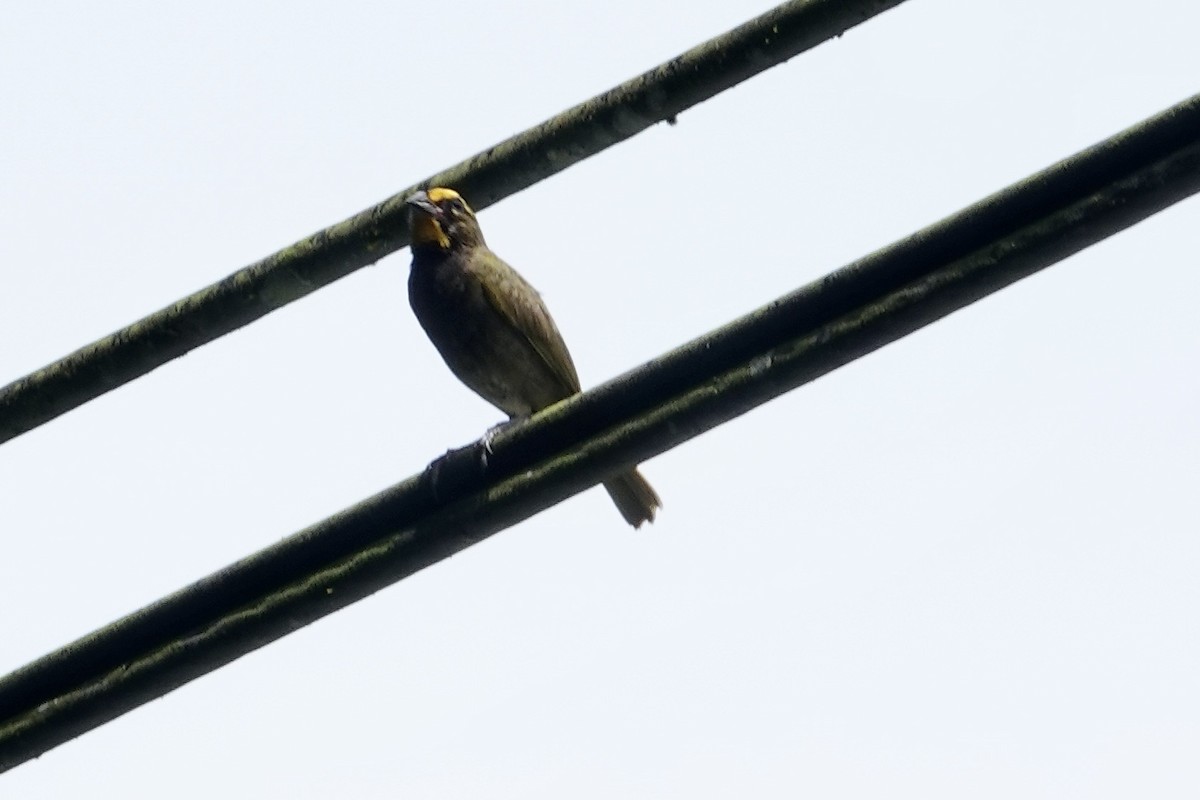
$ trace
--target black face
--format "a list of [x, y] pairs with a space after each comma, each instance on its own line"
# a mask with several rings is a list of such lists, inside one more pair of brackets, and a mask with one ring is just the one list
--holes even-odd
[[482, 236], [473, 213], [458, 193], [448, 189], [436, 187], [426, 191], [417, 191], [405, 201], [412, 207], [414, 236], [418, 242], [435, 245], [444, 250], [456, 247], [483, 244]]
[[440, 212], [439, 220], [445, 228], [447, 233], [452, 239], [457, 238], [456, 233], [462, 230], [463, 224], [475, 225], [474, 217], [470, 210], [460, 196], [450, 196], [438, 203], [437, 207]]
[[442, 212], [448, 215], [457, 217], [470, 215], [470, 213], [461, 197], [456, 195], [451, 195], [442, 200], [438, 205]]

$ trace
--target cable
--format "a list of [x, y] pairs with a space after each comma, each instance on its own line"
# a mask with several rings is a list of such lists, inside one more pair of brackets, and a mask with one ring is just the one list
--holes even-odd
[[495, 434], [485, 464], [479, 444], [447, 455], [425, 471], [0, 679], [0, 772], [12, 767], [481, 540], [627, 467], [664, 451], [1039, 270], [1200, 191], [1200, 100], [1198, 96], [831, 274], [596, 389], [563, 402]]
[[792, 0], [653, 69], [486, 150], [343, 221], [318, 232], [0, 389], [0, 443], [7, 441], [348, 274], [407, 246], [409, 239], [404, 199], [418, 188], [441, 184], [459, 189], [478, 211], [679, 113], [904, 1], [900, 0]]

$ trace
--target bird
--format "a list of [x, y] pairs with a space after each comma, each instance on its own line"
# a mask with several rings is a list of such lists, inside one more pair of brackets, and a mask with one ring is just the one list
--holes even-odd
[[[408, 283], [409, 301], [416, 318], [453, 374], [465, 385], [514, 420], [523, 418], [582, 391], [575, 364], [557, 327], [538, 292], [521, 275], [488, 247], [474, 212], [458, 192], [441, 186], [415, 192], [406, 198], [410, 228], [412, 262]], [[636, 529], [644, 522], [653, 522], [662, 500], [636, 468], [604, 481], [604, 486], [624, 519]]]

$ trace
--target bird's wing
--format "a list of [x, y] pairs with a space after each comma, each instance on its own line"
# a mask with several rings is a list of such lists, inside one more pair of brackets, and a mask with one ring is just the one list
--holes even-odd
[[481, 282], [484, 294], [490, 305], [516, 332], [527, 340], [564, 388], [564, 397], [579, 392], [581, 387], [576, 369], [562, 336], [536, 290], [515, 271], [491, 252], [487, 253], [503, 266], [495, 272], [496, 279]]

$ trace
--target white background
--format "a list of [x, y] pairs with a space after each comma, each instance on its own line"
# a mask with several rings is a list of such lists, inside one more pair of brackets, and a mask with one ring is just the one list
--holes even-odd
[[[0, 777], [0, 797], [577, 798], [640, 797], [1192, 797], [1200, 778], [1200, 418], [1197, 201], [1193, 200], [646, 464], [666, 505], [658, 524], [632, 533], [597, 488]], [[447, 3], [11, 3], [0, 31], [0, 383], [16, 378], [767, 9], [766, 1], [462, 2]], [[915, 0], [482, 213], [490, 244], [543, 291], [588, 386], [618, 374], [1198, 92], [1200, 6], [1190, 1]], [[418, 471], [443, 450], [475, 438], [502, 416], [454, 381], [414, 321], [405, 298], [406, 250], [0, 447], [0, 672], [5, 672]]]

